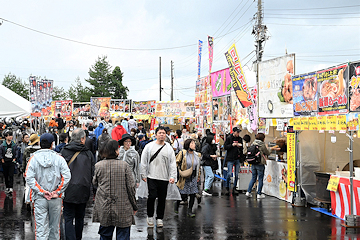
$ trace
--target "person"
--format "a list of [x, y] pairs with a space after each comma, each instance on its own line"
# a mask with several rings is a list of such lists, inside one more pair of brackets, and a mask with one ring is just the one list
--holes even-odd
[[40, 138], [40, 143], [41, 149], [35, 152], [29, 160], [25, 174], [26, 181], [32, 192], [31, 197], [33, 201], [34, 207], [35, 233], [35, 239], [39, 240], [56, 239], [60, 239], [60, 220], [62, 204], [62, 196], [68, 185], [71, 178], [71, 173], [64, 158], [51, 149], [52, 149], [54, 142], [54, 137], [48, 133], [44, 133]]
[[90, 136], [90, 134], [88, 130], [85, 130], [86, 139], [85, 142], [85, 146], [90, 150], [94, 157], [95, 160], [96, 154], [96, 149], [97, 151], [96, 147], [97, 141], [95, 136]]
[[16, 144], [12, 141], [13, 137], [13, 133], [9, 130], [5, 130], [3, 133], [3, 138], [4, 136], [5, 140], [0, 146], [0, 158], [2, 163], [3, 173], [5, 180], [6, 189], [5, 192], [7, 195], [8, 193], [12, 194], [13, 190], [13, 181], [15, 168], [17, 153], [17, 148]]
[[[72, 177], [68, 187], [65, 192], [65, 197], [63, 201], [64, 208], [63, 213], [65, 224], [66, 239], [73, 240], [82, 238], [82, 232], [84, 224], [84, 220], [86, 204], [90, 197], [92, 179], [94, 172], [95, 161], [92, 152], [85, 146], [86, 136], [85, 132], [82, 128], [78, 128], [73, 131], [71, 142], [62, 149], [60, 153], [65, 159], [70, 169]], [[75, 226], [72, 224], [75, 218]]]
[[201, 146], [200, 142], [196, 133], [192, 133], [190, 136], [192, 140], [193, 139], [194, 140], [196, 147], [196, 152], [201, 152], [201, 150], [200, 146]]
[[175, 139], [173, 143], [173, 149], [174, 149], [176, 156], [183, 148], [183, 144], [184, 142], [182, 138], [181, 137], [182, 133], [181, 130], [176, 130], [175, 133]]
[[[192, 211], [195, 199], [195, 196], [198, 192], [198, 183], [200, 180], [200, 158], [199, 153], [195, 152], [196, 146], [194, 139], [187, 139], [184, 143], [184, 148], [176, 157], [176, 161], [178, 169], [182, 171], [192, 168], [193, 171], [189, 178], [185, 178], [180, 175], [176, 185], [178, 188], [183, 200], [188, 198], [190, 195], [190, 199], [188, 207], [188, 217], [195, 217], [195, 213]], [[174, 209], [175, 213], [178, 213], [179, 206], [180, 204], [180, 200], [177, 200], [174, 204]]]
[[123, 126], [127, 133], [130, 133], [127, 119], [125, 117], [123, 120], [122, 118], [121, 125]]
[[[98, 148], [98, 152], [100, 152], [100, 151], [107, 141], [111, 140], [111, 138], [109, 134], [107, 129], [105, 128], [100, 136], [99, 136], [97, 144]], [[98, 161], [102, 160], [102, 158], [99, 153], [98, 155], [98, 159], [97, 159]]]
[[134, 137], [135, 139], [136, 135], [136, 129], [135, 128], [131, 128], [130, 133], [130, 135]]
[[224, 146], [225, 150], [227, 150], [225, 160], [225, 164], [227, 167], [228, 171], [226, 185], [226, 195], [230, 195], [230, 190], [231, 184], [230, 179], [232, 171], [233, 166], [235, 167], [234, 172], [235, 177], [234, 180], [232, 192], [233, 195], [239, 195], [236, 191], [236, 186], [238, 181], [238, 177], [241, 161], [242, 163], [245, 159], [243, 152], [243, 141], [239, 134], [240, 134], [241, 130], [237, 127], [233, 127], [233, 133], [228, 136], [225, 141]]
[[250, 135], [247, 134], [243, 136], [243, 153], [246, 157], [247, 153], [247, 149], [250, 145], [251, 138]]
[[166, 138], [165, 141], [170, 144], [172, 143], [170, 137], [171, 129], [169, 127], [165, 127], [166, 134]]
[[60, 143], [60, 144], [56, 146], [54, 150], [59, 153], [60, 153], [64, 146], [66, 146], [68, 143], [68, 134], [66, 133], [61, 133], [59, 137]]
[[40, 137], [36, 134], [32, 134], [29, 139], [29, 143], [27, 148], [25, 148], [22, 161], [22, 172], [25, 173], [26, 167], [29, 160], [33, 153], [41, 149], [40, 146]]
[[123, 134], [127, 133], [127, 132], [123, 126], [122, 126], [120, 122], [118, 122], [117, 121], [116, 126], [112, 131], [111, 136], [113, 140], [119, 141], [122, 137]]
[[[25, 132], [22, 136], [22, 140], [19, 147], [18, 156], [17, 158], [20, 165], [22, 165], [23, 156], [26, 148], [28, 147], [30, 138], [28, 134], [26, 133]], [[22, 168], [18, 169], [21, 171], [22, 171]]]
[[139, 122], [138, 124], [137, 133], [138, 135], [142, 135], [141, 134], [146, 136], [147, 139], [146, 133], [146, 129], [145, 131], [143, 123]]
[[156, 217], [156, 221], [157, 227], [163, 227], [163, 220], [165, 208], [165, 199], [166, 201], [168, 183], [173, 184], [176, 180], [177, 175], [175, 154], [171, 145], [165, 142], [166, 134], [164, 126], [160, 126], [155, 131], [156, 140], [147, 144], [142, 152], [140, 170], [142, 181], [147, 182], [148, 188], [147, 211], [147, 222], [149, 227], [153, 227], [154, 223], [153, 219], [154, 213], [154, 206], [156, 198], [158, 198]]
[[210, 133], [208, 133], [206, 137], [206, 139], [202, 148], [202, 152], [203, 169], [205, 173], [205, 178], [204, 189], [202, 193], [203, 195], [207, 196], [211, 196], [212, 194], [210, 190], [214, 179], [214, 175], [213, 170], [218, 168], [217, 167], [217, 162], [216, 147], [214, 139], [214, 135]]
[[140, 165], [140, 157], [138, 153], [135, 149], [135, 145], [136, 141], [134, 137], [129, 135], [130, 134], [123, 134], [122, 139], [118, 141], [119, 143], [120, 148], [118, 158], [119, 159], [124, 161], [127, 162], [130, 167], [131, 171], [133, 174], [134, 179], [136, 188], [140, 187], [139, 186], [140, 180], [139, 163]]
[[253, 186], [257, 179], [258, 179], [258, 183], [257, 196], [258, 199], [266, 198], [264, 194], [262, 194], [263, 181], [264, 173], [266, 163], [265, 154], [266, 156], [270, 155], [270, 151], [269, 150], [266, 146], [264, 142], [266, 136], [262, 133], [258, 133], [255, 137], [255, 141], [251, 144], [259, 147], [259, 149], [261, 156], [261, 161], [260, 163], [256, 165], [252, 164], [251, 168], [252, 172], [252, 178], [249, 184], [246, 194], [247, 197], [252, 197], [251, 193]]
[[56, 122], [55, 117], [52, 117], [49, 123], [49, 127], [55, 128], [53, 127], [58, 127], [58, 123]]
[[[98, 126], [96, 128], [94, 132], [96, 139], [97, 141], [98, 137], [102, 134], [102, 132], [105, 128], [103, 123], [101, 121]], [[90, 132], [90, 129], [89, 130]]]
[[116, 228], [116, 239], [130, 239], [130, 228], [132, 224], [135, 224], [134, 216], [138, 209], [135, 197], [135, 184], [131, 169], [125, 161], [120, 161], [117, 159], [119, 152], [118, 142], [114, 140], [110, 140], [105, 143], [104, 147], [100, 150], [100, 154], [104, 156], [105, 159], [95, 164], [95, 173], [93, 179], [93, 185], [98, 189], [95, 198], [95, 202], [93, 212], [93, 222], [100, 222], [100, 227], [98, 232], [101, 240], [111, 240], [115, 226]]
[[137, 123], [132, 115], [131, 114], [130, 119], [128, 122], [128, 126], [130, 130], [134, 128], [136, 131], [137, 127]]
[[55, 120], [58, 125], [58, 129], [60, 133], [63, 133], [65, 125], [64, 121], [61, 117], [60, 113], [58, 113], [57, 116], [56, 120]]

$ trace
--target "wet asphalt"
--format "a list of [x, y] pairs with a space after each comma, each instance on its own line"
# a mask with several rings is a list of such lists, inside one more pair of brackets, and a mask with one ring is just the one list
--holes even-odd
[[[219, 196], [203, 196], [200, 206], [195, 200], [194, 211], [197, 215], [193, 218], [187, 217], [187, 209], [186, 205], [180, 205], [179, 214], [173, 213], [173, 201], [167, 201], [163, 228], [148, 228], [146, 221], [146, 199], [139, 199], [139, 210], [135, 216], [136, 224], [131, 227], [131, 239], [178, 239], [182, 240], [193, 239], [360, 239], [360, 229], [346, 229], [340, 225], [343, 221], [315, 211], [307, 207], [294, 207], [290, 204], [277, 198], [268, 196], [264, 199], [257, 200], [253, 192], [253, 198], [247, 198], [243, 193], [236, 196], [226, 196], [221, 193], [221, 182], [214, 182], [214, 190]], [[22, 179], [16, 177], [13, 196], [5, 195], [5, 185], [0, 177], [0, 239], [19, 239], [34, 240], [33, 223], [31, 214], [23, 203], [23, 188]], [[88, 240], [99, 239], [98, 233], [99, 223], [92, 223], [92, 204], [90, 200], [86, 212], [83, 239]]]

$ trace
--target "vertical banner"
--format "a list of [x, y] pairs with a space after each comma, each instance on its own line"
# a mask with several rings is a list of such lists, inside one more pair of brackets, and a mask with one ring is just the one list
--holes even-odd
[[198, 79], [200, 79], [201, 61], [202, 45], [204, 43], [200, 40], [199, 39], [198, 54]]
[[208, 37], [208, 43], [209, 59], [209, 73], [211, 73], [212, 66], [213, 60], [213, 42], [214, 38], [209, 36]]
[[295, 133], [293, 127], [289, 126], [287, 129], [287, 187], [289, 191], [293, 191], [294, 192], [296, 191], [295, 178], [296, 163], [295, 152]]
[[30, 97], [29, 101], [31, 102], [32, 112], [33, 113], [35, 112], [37, 100], [37, 96], [36, 92], [37, 88], [37, 84], [36, 77], [32, 76], [30, 76], [29, 79], [30, 93]]
[[250, 92], [248, 88], [244, 73], [236, 50], [235, 44], [233, 44], [230, 48], [225, 54], [228, 64], [230, 68], [230, 74], [232, 81], [232, 86], [236, 94], [239, 101], [244, 108], [249, 106], [252, 104]]

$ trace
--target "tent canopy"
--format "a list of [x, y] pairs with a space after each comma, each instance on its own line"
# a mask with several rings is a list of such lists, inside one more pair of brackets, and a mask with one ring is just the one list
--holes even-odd
[[27, 100], [17, 94], [4, 86], [4, 85], [0, 84], [0, 117], [17, 117], [30, 115], [31, 111], [31, 103]]

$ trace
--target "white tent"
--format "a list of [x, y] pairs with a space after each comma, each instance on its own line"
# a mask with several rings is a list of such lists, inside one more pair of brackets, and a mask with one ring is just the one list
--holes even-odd
[[0, 84], [0, 117], [14, 117], [25, 116], [30, 115], [31, 111], [31, 103], [11, 90]]

